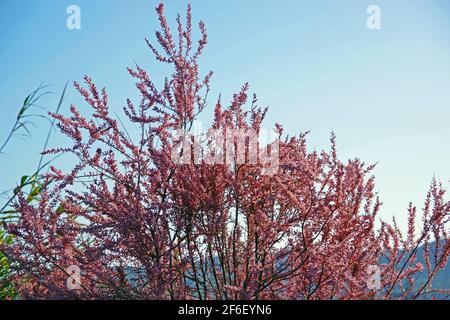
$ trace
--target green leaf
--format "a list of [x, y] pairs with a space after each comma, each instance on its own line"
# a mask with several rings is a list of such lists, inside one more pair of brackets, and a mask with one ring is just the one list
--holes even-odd
[[23, 186], [24, 186], [24, 185], [29, 177], [28, 175], [25, 175], [21, 177], [21, 181], [20, 185]]
[[30, 99], [31, 96], [29, 94], [25, 99], [23, 103], [23, 106], [25, 106], [29, 103]]
[[56, 210], [56, 213], [60, 213], [58, 214], [64, 213], [64, 207], [60, 204]]

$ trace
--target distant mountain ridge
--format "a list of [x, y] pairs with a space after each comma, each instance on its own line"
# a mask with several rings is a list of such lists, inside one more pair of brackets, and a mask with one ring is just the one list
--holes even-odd
[[[450, 264], [447, 263], [445, 267], [434, 277], [431, 287], [434, 289], [450, 289]], [[427, 278], [427, 271], [425, 267], [424, 250], [422, 245], [417, 250], [416, 259], [415, 263], [420, 263], [424, 266], [424, 270], [416, 275], [415, 280], [414, 288], [417, 290], [421, 288], [425, 282]], [[138, 283], [139, 280], [145, 279], [145, 270], [133, 267], [127, 267], [125, 271], [128, 281], [134, 284]], [[418, 299], [431, 299], [434, 297], [438, 299], [448, 299], [447, 295], [443, 294], [435, 293], [427, 294], [423, 295]], [[399, 288], [394, 289], [393, 296], [394, 299], [402, 296]], [[188, 284], [194, 286], [194, 282], [189, 279]], [[434, 248], [434, 242], [430, 242], [430, 248]], [[430, 255], [434, 252], [430, 249]], [[381, 262], [382, 264], [384, 259], [383, 258]]]
[[[435, 276], [432, 282], [432, 289], [450, 289], [450, 265], [447, 263], [445, 267]], [[423, 285], [426, 277], [426, 269], [416, 277], [416, 286], [418, 287]], [[418, 248], [417, 258], [417, 262], [422, 263], [425, 267], [424, 255], [424, 251], [423, 246]], [[445, 298], [445, 295], [434, 294], [434, 296], [441, 298]], [[430, 247], [434, 247], [434, 243], [430, 243]]]

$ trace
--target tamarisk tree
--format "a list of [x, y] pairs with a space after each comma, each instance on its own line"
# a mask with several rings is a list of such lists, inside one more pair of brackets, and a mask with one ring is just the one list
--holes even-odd
[[[43, 177], [52, 184], [43, 189], [38, 203], [29, 203], [23, 195], [14, 205], [21, 216], [3, 226], [13, 236], [11, 245], [0, 244], [1, 252], [11, 261], [9, 281], [13, 283], [22, 298], [101, 299], [368, 299], [421, 298], [426, 295], [449, 293], [432, 287], [433, 278], [446, 265], [450, 251], [448, 229], [450, 202], [444, 201], [444, 190], [436, 181], [432, 182], [422, 213], [420, 228], [416, 220], [416, 208], [411, 204], [405, 213], [408, 217], [408, 231], [403, 235], [396, 223], [377, 222], [381, 203], [376, 194], [373, 167], [355, 159], [344, 162], [338, 159], [335, 138], [332, 133], [330, 151], [308, 152], [305, 133], [292, 137], [286, 136], [281, 125], [275, 125], [276, 143], [252, 144], [248, 135], [242, 144], [237, 135], [228, 139], [229, 146], [244, 145], [244, 156], [234, 152], [228, 161], [210, 161], [187, 156], [181, 163], [174, 160], [174, 155], [181, 155], [195, 148], [184, 140], [191, 141], [194, 122], [206, 108], [212, 72], [202, 76], [199, 70], [199, 59], [208, 41], [205, 25], [199, 22], [200, 39], [193, 42], [191, 10], [188, 6], [185, 22], [178, 15], [175, 35], [170, 29], [164, 13], [164, 7], [161, 3], [156, 9], [162, 29], [155, 34], [160, 49], [147, 42], [157, 61], [169, 65], [173, 70], [159, 89], [148, 73], [138, 65], [129, 69], [140, 95], [139, 102], [128, 100], [123, 110], [123, 123], [110, 112], [106, 90], [99, 90], [89, 76], [84, 78], [85, 84], [74, 84], [89, 106], [90, 115], [86, 116], [76, 106], [71, 106], [69, 116], [53, 114], [62, 133], [71, 139], [72, 144], [45, 152], [72, 154], [76, 160], [72, 170], [66, 171], [54, 167]], [[255, 96], [250, 97], [246, 83], [226, 105], [220, 98], [216, 103], [211, 128], [218, 132], [260, 133], [267, 109], [259, 107]], [[214, 145], [205, 134], [200, 142], [216, 160], [229, 152], [221, 143]], [[269, 161], [250, 161], [251, 148], [278, 155]], [[423, 248], [424, 263], [419, 263], [419, 248]], [[415, 281], [419, 273], [422, 279], [419, 286]]]

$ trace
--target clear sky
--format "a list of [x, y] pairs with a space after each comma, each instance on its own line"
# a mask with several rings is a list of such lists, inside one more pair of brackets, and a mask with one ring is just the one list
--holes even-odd
[[[446, 0], [316, 0], [312, 1], [284, 0], [209, 1], [193, 0], [192, 5], [195, 20], [202, 19], [206, 23], [210, 41], [203, 58], [202, 70], [216, 72], [212, 83], [211, 106], [220, 92], [226, 100], [247, 81], [259, 98], [260, 104], [269, 106], [267, 129], [275, 122], [283, 123], [287, 133], [292, 135], [310, 129], [309, 147], [318, 149], [329, 148], [328, 138], [331, 130], [336, 132], [341, 159], [357, 157], [369, 163], [379, 162], [375, 172], [379, 192], [383, 202], [382, 217], [389, 218], [394, 214], [403, 224], [409, 200], [422, 207], [424, 197], [433, 174], [449, 187], [450, 166], [450, 2]], [[137, 62], [146, 68], [154, 79], [159, 80], [169, 71], [155, 62], [144, 41], [145, 36], [152, 40], [158, 23], [153, 9], [158, 2], [152, 0], [39, 0], [0, 0], [0, 140], [4, 139], [25, 96], [43, 81], [55, 92], [40, 103], [49, 109], [54, 109], [65, 81], [81, 80], [84, 73], [92, 76], [98, 86], [108, 88], [112, 109], [120, 111], [127, 97], [136, 98], [137, 93], [125, 68]], [[18, 181], [21, 175], [32, 172], [35, 168], [48, 126], [46, 122], [36, 120], [36, 125], [32, 130], [33, 138], [25, 141], [16, 138], [0, 157], [0, 190], [6, 190]], [[66, 25], [66, 8], [73, 3], [81, 8], [81, 30], [67, 30]], [[367, 7], [371, 4], [381, 7], [381, 30], [367, 30]], [[184, 13], [186, 1], [166, 1], [167, 15], [173, 24], [176, 12]], [[72, 88], [69, 89], [62, 112], [66, 112], [70, 103], [86, 108]], [[51, 145], [56, 146], [65, 143], [57, 134], [52, 136]]]

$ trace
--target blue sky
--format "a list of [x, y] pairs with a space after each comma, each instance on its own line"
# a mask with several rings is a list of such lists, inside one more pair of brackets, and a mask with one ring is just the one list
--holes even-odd
[[[407, 202], [412, 201], [421, 208], [431, 178], [435, 175], [447, 186], [450, 179], [450, 3], [446, 0], [408, 0], [270, 1], [266, 0], [226, 1], [207, 1], [193, 0], [192, 5], [195, 20], [202, 19], [206, 23], [210, 41], [202, 61], [202, 71], [214, 70], [215, 74], [212, 84], [211, 106], [220, 92], [225, 101], [248, 80], [252, 91], [258, 94], [260, 103], [270, 107], [266, 125], [269, 129], [274, 122], [280, 122], [291, 135], [310, 129], [309, 147], [318, 149], [329, 148], [328, 135], [333, 129], [337, 135], [339, 152], [342, 159], [357, 157], [369, 163], [379, 162], [375, 170], [378, 189], [383, 202], [382, 217], [389, 218], [394, 214], [404, 224]], [[145, 36], [153, 41], [153, 32], [159, 27], [153, 10], [158, 1], [148, 0], [39, 0], [1, 0], [0, 5], [0, 120], [0, 140], [5, 137], [25, 96], [42, 82], [49, 83], [54, 94], [47, 97], [40, 104], [54, 110], [60, 93], [66, 81], [81, 80], [84, 74], [92, 76], [97, 85], [108, 89], [112, 109], [120, 111], [127, 97], [136, 98], [137, 92], [125, 68], [137, 62], [146, 68], [155, 80], [161, 79], [169, 70], [155, 62], [144, 41]], [[24, 174], [35, 168], [48, 126], [46, 122], [36, 120], [36, 127], [32, 128], [33, 138], [23, 141], [17, 138], [1, 156], [0, 190], [8, 189]], [[372, 4], [381, 7], [382, 29], [376, 31], [366, 29], [367, 7]], [[66, 8], [73, 3], [81, 8], [81, 30], [67, 30], [66, 25]], [[165, 1], [169, 22], [174, 22], [175, 14], [185, 10], [186, 1]], [[64, 113], [72, 102], [82, 109], [86, 107], [71, 87], [62, 108]], [[63, 145], [65, 140], [53, 134], [51, 146]]]

